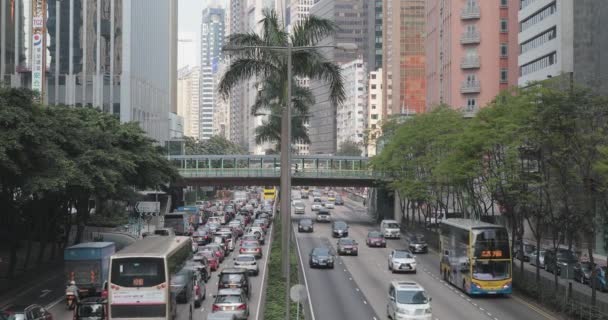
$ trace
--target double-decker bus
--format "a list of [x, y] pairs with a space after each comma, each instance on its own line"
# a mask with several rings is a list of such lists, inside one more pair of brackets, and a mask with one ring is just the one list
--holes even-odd
[[276, 187], [272, 186], [265, 186], [263, 190], [264, 201], [265, 200], [275, 200], [276, 194]]
[[444, 280], [460, 288], [469, 295], [483, 295], [506, 294], [512, 293], [511, 252], [509, 242], [509, 237], [506, 227], [467, 219], [446, 219], [440, 223], [440, 240], [441, 254], [440, 271]]
[[108, 292], [109, 319], [129, 319], [162, 320], [192, 318], [193, 307], [191, 303], [177, 305], [176, 300], [176, 294], [171, 289], [171, 278], [184, 267], [192, 253], [191, 241], [189, 237], [180, 237], [150, 236], [136, 242], [111, 256]]

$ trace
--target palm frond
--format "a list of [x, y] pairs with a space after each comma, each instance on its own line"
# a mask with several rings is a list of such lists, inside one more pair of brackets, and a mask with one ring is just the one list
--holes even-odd
[[227, 98], [232, 88], [233, 88], [240, 82], [248, 79], [254, 76], [262, 76], [272, 74], [277, 72], [276, 67], [269, 62], [264, 60], [245, 58], [239, 58], [231, 63], [229, 69], [222, 77], [218, 86], [218, 91], [223, 98]]
[[294, 72], [297, 76], [306, 77], [313, 79], [325, 81], [330, 86], [330, 99], [333, 104], [337, 104], [342, 103], [345, 99], [344, 85], [340, 66], [328, 60], [317, 50], [308, 50], [304, 51], [301, 51], [294, 54]]
[[277, 12], [273, 9], [267, 8], [263, 10], [263, 18], [259, 22], [262, 26], [262, 37], [265, 41], [267, 46], [280, 46], [282, 47], [287, 45], [288, 34], [286, 33], [284, 29], [281, 25]]
[[296, 23], [293, 29], [293, 33], [291, 39], [294, 46], [313, 46], [326, 37], [334, 34], [339, 28], [333, 21], [321, 18], [312, 15], [307, 18]]

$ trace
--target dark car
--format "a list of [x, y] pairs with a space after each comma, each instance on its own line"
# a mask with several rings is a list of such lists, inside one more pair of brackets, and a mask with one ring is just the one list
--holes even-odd
[[90, 297], [81, 300], [77, 305], [72, 319], [77, 320], [83, 319], [90, 320], [103, 320], [107, 319], [107, 300], [102, 298], [96, 297]]
[[28, 306], [20, 306], [14, 305], [4, 310], [0, 311], [0, 319], [15, 320], [52, 320], [53, 317], [49, 311], [40, 305], [33, 304]]
[[418, 235], [413, 235], [408, 238], [408, 244], [409, 248], [412, 253], [428, 253], [428, 245], [423, 235], [420, 235], [416, 234]]
[[348, 236], [348, 226], [346, 222], [342, 221], [336, 221], [332, 223], [332, 236], [337, 238], [346, 237]]
[[171, 277], [171, 288], [172, 292], [176, 295], [176, 301], [179, 303], [188, 303], [190, 300], [194, 291], [194, 281], [196, 280], [195, 275], [193, 270], [187, 269], [182, 269], [176, 274]]
[[557, 273], [557, 275], [560, 275], [562, 266], [567, 268], [567, 266], [577, 264], [578, 260], [574, 253], [571, 251], [566, 249], [558, 248], [557, 250], [551, 249], [546, 250], [544, 262], [545, 262], [545, 270], [552, 273]]
[[354, 239], [348, 238], [342, 238], [338, 240], [337, 245], [337, 251], [338, 255], [351, 255], [358, 256], [358, 244]]
[[341, 195], [336, 195], [335, 198], [335, 202], [334, 200], [335, 205], [344, 205], [344, 201]]
[[205, 282], [209, 281], [211, 274], [211, 267], [208, 258], [204, 255], [198, 254], [193, 256], [193, 261], [186, 264], [186, 267], [198, 273], [199, 278]]
[[386, 241], [383, 234], [381, 232], [377, 231], [371, 231], [367, 233], [366, 243], [368, 247], [381, 247], [385, 248], [386, 246]]
[[298, 232], [312, 232], [314, 231], [314, 227], [313, 222], [311, 219], [305, 218], [307, 219], [301, 219], [298, 224]]
[[523, 253], [520, 249], [520, 245], [516, 243], [515, 252], [515, 258], [519, 260], [522, 260], [526, 262], [530, 262], [530, 256], [537, 251], [536, 246], [532, 244], [524, 243], [523, 246]]
[[574, 280], [575, 280], [581, 283], [589, 283], [589, 282], [593, 268], [590, 262], [586, 261], [587, 262], [581, 262], [576, 264], [573, 269], [574, 275]]
[[251, 286], [248, 274], [248, 270], [241, 268], [224, 268], [219, 274], [218, 289], [234, 289], [239, 288], [243, 290], [247, 297], [250, 297], [251, 290]]
[[310, 268], [319, 267], [331, 268], [332, 270], [334, 267], [334, 256], [329, 248], [325, 247], [317, 247], [312, 249], [309, 255], [309, 264]]

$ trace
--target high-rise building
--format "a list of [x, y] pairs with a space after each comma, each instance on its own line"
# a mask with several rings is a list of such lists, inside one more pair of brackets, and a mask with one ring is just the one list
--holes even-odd
[[[248, 145], [246, 144], [245, 133], [247, 132], [248, 116], [245, 112], [246, 108], [243, 103], [244, 86], [240, 82], [232, 91], [229, 97], [230, 116], [229, 133], [229, 140], [237, 144], [238, 144], [246, 150], [248, 149]], [[238, 0], [229, 0], [227, 8], [227, 17], [225, 34], [227, 36], [244, 32], [244, 18], [246, 1]], [[226, 63], [230, 63], [229, 59]]]
[[[41, 50], [46, 53], [46, 65], [38, 68], [46, 70], [43, 95], [44, 102], [49, 104], [90, 105], [117, 115], [123, 122], [138, 121], [148, 135], [161, 143], [169, 139], [170, 123], [170, 113], [175, 113], [177, 105], [176, 91], [177, 69], [177, 7], [175, 1], [151, 0], [109, 0], [91, 1], [79, 0], [69, 1], [47, 0], [46, 47]], [[0, 82], [13, 87], [32, 87], [32, 69], [39, 62], [33, 63], [32, 1], [0, 1]]]
[[367, 119], [367, 129], [365, 134], [367, 134], [367, 156], [372, 156], [376, 155], [377, 146], [377, 140], [380, 136], [382, 132], [381, 128], [383, 119], [383, 101], [382, 96], [383, 92], [382, 87], [382, 82], [383, 78], [382, 74], [383, 70], [381, 68], [376, 71], [369, 72], [368, 90]]
[[481, 0], [452, 1], [432, 0], [427, 2], [427, 25], [426, 52], [427, 102], [430, 107], [441, 104], [446, 104], [456, 109], [463, 109], [467, 115], [471, 115], [492, 100], [500, 91], [517, 84], [517, 13], [520, 1], [516, 0], [487, 1]]
[[[420, 113], [426, 111], [425, 46], [425, 26], [426, 22], [425, 7], [426, 0], [384, 0], [382, 7], [383, 17], [382, 47], [384, 77], [383, 81], [384, 85], [383, 99], [384, 115], [410, 113]], [[445, 2], [463, 2], [457, 1], [435, 0]]]
[[[371, 1], [365, 0], [319, 0], [310, 8], [310, 14], [333, 21], [340, 27], [335, 34], [320, 41], [317, 45], [330, 46], [335, 46], [342, 43], [355, 44], [358, 49], [354, 52], [348, 52], [336, 49], [325, 49], [321, 50], [326, 59], [338, 63], [346, 63], [361, 57], [366, 64], [369, 60], [368, 41], [368, 7]], [[310, 128], [309, 133], [311, 141], [310, 154], [333, 154], [337, 151], [336, 114], [336, 106], [329, 101], [329, 88], [324, 81], [311, 80], [310, 87], [315, 97], [315, 105], [311, 109]]]
[[225, 9], [217, 7], [208, 7], [203, 9], [202, 15], [201, 34], [201, 78], [200, 83], [201, 87], [200, 100], [200, 120], [199, 138], [203, 140], [208, 139], [213, 135], [213, 117], [216, 98], [216, 93], [214, 90], [214, 75], [216, 74], [220, 61], [224, 36], [225, 20]]
[[197, 66], [200, 62], [197, 58], [197, 44], [198, 42], [194, 33], [188, 32], [183, 32], [178, 34], [178, 70], [187, 66]]
[[366, 129], [368, 94], [367, 90], [368, 74], [366, 63], [361, 59], [357, 59], [350, 62], [342, 64], [341, 68], [344, 84], [346, 100], [337, 106], [336, 116], [337, 125], [336, 129], [337, 135], [337, 143], [338, 149], [344, 142], [349, 141], [357, 143], [363, 151], [366, 140], [364, 137]]
[[183, 118], [184, 134], [186, 136], [199, 139], [199, 107], [200, 103], [199, 99], [200, 89], [199, 83], [200, 79], [200, 66], [193, 67], [187, 66], [178, 70], [178, 95], [177, 114]]
[[[221, 136], [229, 140], [230, 132], [230, 121], [231, 115], [230, 104], [230, 100], [218, 96], [215, 100], [214, 112], [213, 119], [213, 135]], [[214, 91], [217, 92], [220, 81], [224, 74], [228, 69], [229, 65], [227, 60], [223, 59], [219, 62], [218, 69], [214, 76]]]
[[608, 83], [607, 79], [608, 69], [604, 59], [608, 46], [608, 32], [603, 31], [602, 24], [608, 10], [608, 2], [603, 0], [522, 0], [519, 9], [519, 29], [518, 42], [520, 50], [518, 61], [519, 68], [518, 83], [523, 86], [532, 81], [544, 80], [548, 78], [564, 75], [568, 77], [567, 81], [573, 81], [578, 85], [586, 86], [601, 94], [608, 95]]
[[369, 54], [368, 67], [370, 71], [374, 71], [382, 67], [382, 62], [383, 56], [382, 52], [383, 38], [383, 14], [382, 9], [384, 0], [374, 0], [370, 2], [370, 6], [368, 9], [368, 48]]

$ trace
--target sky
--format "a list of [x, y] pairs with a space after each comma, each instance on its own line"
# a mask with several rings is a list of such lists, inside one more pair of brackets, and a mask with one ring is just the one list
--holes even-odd
[[[178, 0], [178, 34], [189, 33], [195, 36], [195, 46], [185, 46], [188, 52], [178, 52], [178, 56], [185, 57], [184, 60], [191, 61], [200, 61], [200, 34], [202, 10], [206, 6], [211, 3], [214, 4], [219, 4], [225, 6], [226, 8], [227, 0]], [[177, 67], [183, 67], [183, 65]]]

